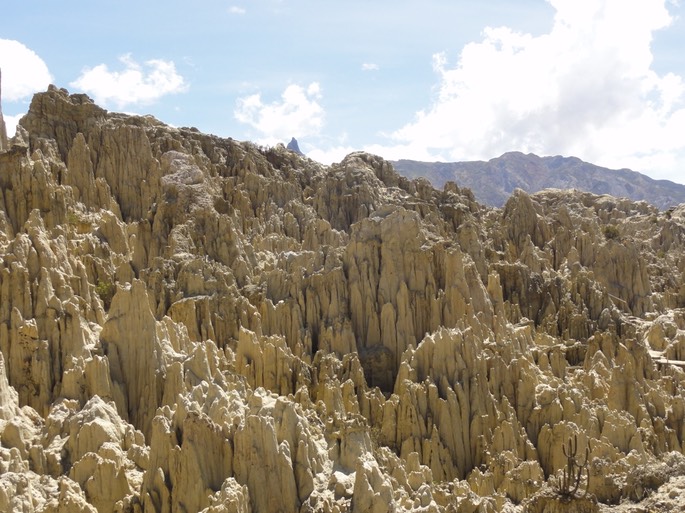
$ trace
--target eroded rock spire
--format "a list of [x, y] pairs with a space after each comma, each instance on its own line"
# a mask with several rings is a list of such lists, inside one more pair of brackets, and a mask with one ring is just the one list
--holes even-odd
[[327, 167], [278, 145], [268, 148], [162, 124], [152, 117], [109, 113], [84, 96], [53, 86], [34, 96], [12, 150], [0, 157], [0, 510], [93, 513], [113, 511], [235, 513], [394, 513], [609, 511], [616, 503], [634, 511], [685, 511], [685, 204], [664, 213], [644, 202], [557, 188], [530, 195], [518, 190], [500, 210], [479, 205], [469, 190], [452, 182], [437, 191], [424, 179], [408, 181], [380, 157], [358, 151]]

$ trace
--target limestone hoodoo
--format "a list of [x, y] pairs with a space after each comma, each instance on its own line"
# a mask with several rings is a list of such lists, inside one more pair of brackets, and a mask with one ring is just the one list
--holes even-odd
[[438, 191], [425, 179], [410, 180], [397, 174], [390, 162], [362, 151], [327, 167], [280, 146], [269, 148], [168, 126], [151, 117], [106, 112], [86, 96], [52, 86], [34, 97], [9, 150], [0, 154], [0, 511], [81, 512], [473, 512], [610, 511], [620, 502], [625, 511], [682, 511], [685, 485], [685, 204], [664, 212], [646, 203], [571, 190], [516, 191], [501, 209], [480, 205], [469, 190], [451, 181]]

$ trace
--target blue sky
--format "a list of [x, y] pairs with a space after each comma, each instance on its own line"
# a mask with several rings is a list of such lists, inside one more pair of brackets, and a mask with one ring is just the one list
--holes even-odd
[[85, 92], [109, 110], [148, 114], [174, 126], [194, 126], [205, 132], [271, 145], [296, 137], [304, 153], [325, 163], [341, 160], [346, 153], [363, 148], [388, 158], [449, 161], [487, 159], [515, 150], [545, 155], [571, 155], [612, 168], [628, 167], [655, 177], [685, 183], [685, 9], [674, 0], [521, 0], [517, 1], [423, 0], [320, 2], [301, 0], [207, 0], [193, 3], [174, 1], [21, 1], [4, 5], [0, 25], [0, 66], [3, 71], [3, 112], [9, 125], [26, 111], [32, 94], [53, 83], [72, 92]]

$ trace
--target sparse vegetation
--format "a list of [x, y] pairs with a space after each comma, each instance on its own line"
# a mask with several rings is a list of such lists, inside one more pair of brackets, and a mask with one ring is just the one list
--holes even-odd
[[662, 461], [639, 466], [635, 467], [628, 473], [625, 486], [623, 491], [626, 497], [634, 501], [638, 501], [650, 495], [671, 478], [685, 473], [685, 456], [677, 452], [672, 452], [665, 455]]
[[620, 234], [619, 229], [614, 225], [609, 225], [605, 226], [604, 231], [604, 235], [607, 240], [610, 240], [619, 238]]
[[72, 210], [70, 210], [66, 215], [66, 221], [68, 225], [75, 226], [79, 221], [79, 219], [76, 213]]
[[107, 282], [99, 280], [95, 288], [95, 291], [101, 299], [106, 310], [108, 310], [111, 304], [112, 299], [116, 291], [116, 286], [114, 283], [107, 281]]
[[77, 210], [71, 209], [66, 213], [65, 219], [66, 225], [72, 229], [77, 233], [87, 233], [92, 227], [92, 223], [86, 214]]
[[[575, 497], [583, 480], [583, 474], [585, 471], [589, 482], [589, 469], [588, 471], [590, 448], [590, 443], [588, 443], [583, 461], [579, 460], [577, 456], [578, 446], [577, 434], [573, 436], [562, 448], [564, 455], [567, 459], [567, 464], [563, 471], [561, 480], [557, 481], [557, 485], [555, 491], [564, 498], [569, 499]], [[587, 482], [585, 494], [587, 493]]]

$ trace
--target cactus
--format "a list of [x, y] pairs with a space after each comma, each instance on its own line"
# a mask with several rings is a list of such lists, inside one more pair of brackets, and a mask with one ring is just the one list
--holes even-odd
[[[563, 471], [561, 481], [557, 480], [556, 492], [566, 498], [575, 497], [582, 481], [583, 472], [586, 471], [589, 486], [589, 457], [591, 449], [589, 441], [585, 452], [585, 456], [582, 462], [577, 458], [578, 443], [576, 434], [574, 437], [569, 439], [568, 444], [562, 447], [564, 455], [567, 459], [567, 464]], [[587, 494], [587, 485], [585, 492]]]

